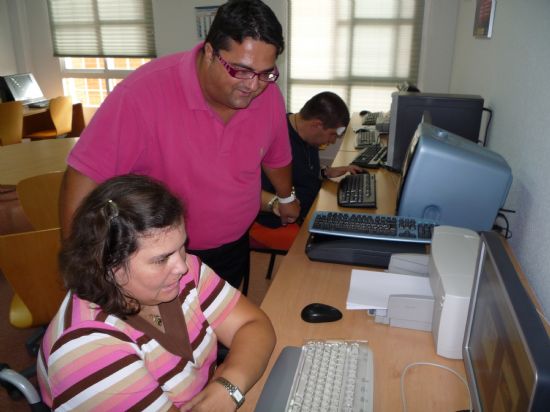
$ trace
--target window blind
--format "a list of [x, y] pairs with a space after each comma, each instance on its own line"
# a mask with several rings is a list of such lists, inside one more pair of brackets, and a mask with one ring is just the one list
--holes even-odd
[[313, 6], [310, 0], [289, 0], [289, 57], [287, 103], [292, 111], [298, 111], [305, 102], [316, 93], [327, 90], [337, 93], [344, 99], [352, 111], [367, 109], [373, 111], [388, 110], [391, 103], [391, 92], [396, 91], [396, 85], [405, 81], [417, 84], [424, 8], [424, 0], [317, 0]]
[[154, 36], [153, 16], [151, 0], [48, 0], [48, 6], [54, 54], [58, 57], [156, 57]]

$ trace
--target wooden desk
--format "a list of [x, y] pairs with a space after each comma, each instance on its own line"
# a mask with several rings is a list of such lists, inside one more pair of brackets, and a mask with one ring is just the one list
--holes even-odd
[[61, 139], [51, 139], [40, 141], [27, 142], [5, 146], [0, 146], [0, 184], [8, 184], [15, 185], [21, 180], [25, 178], [49, 172], [64, 170], [66, 169], [66, 160], [68, 155], [78, 138], [63, 138]]
[[[24, 136], [37, 131], [53, 128], [53, 124], [49, 112], [47, 108], [32, 108], [24, 107], [23, 136]], [[81, 103], [73, 103], [72, 129], [68, 136], [69, 137], [79, 137], [85, 126], [85, 122], [83, 112], [83, 108]]]
[[[310, 261], [304, 253], [305, 245], [308, 237], [307, 222], [311, 216], [311, 211], [288, 254], [284, 258], [261, 306], [273, 323], [277, 336], [277, 343], [266, 373], [247, 395], [247, 400], [243, 406], [242, 411], [253, 411], [269, 372], [283, 347], [291, 345], [299, 346], [307, 339], [341, 338], [346, 339], [368, 340], [374, 355], [374, 411], [401, 411], [400, 378], [405, 366], [415, 362], [432, 362], [450, 367], [464, 375], [464, 368], [462, 360], [451, 360], [436, 355], [431, 333], [394, 327], [378, 324], [363, 310], [345, 310], [352, 266]], [[410, 369], [406, 375], [405, 392], [409, 411], [452, 411], [468, 408], [468, 397], [466, 388], [454, 375], [439, 368], [427, 366], [418, 366]], [[381, 169], [375, 171], [377, 179], [377, 209], [369, 212], [384, 214], [394, 214], [398, 178], [396, 174]], [[343, 319], [332, 323], [310, 324], [301, 320], [300, 314], [302, 307], [313, 302], [323, 302], [339, 308], [343, 313]], [[327, 180], [311, 210], [337, 210], [336, 193], [338, 184]], [[340, 150], [334, 161], [335, 165], [347, 164], [355, 155], [353, 151]]]

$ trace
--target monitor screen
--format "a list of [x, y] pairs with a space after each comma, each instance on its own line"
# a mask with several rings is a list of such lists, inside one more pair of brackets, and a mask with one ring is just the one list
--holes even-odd
[[15, 74], [3, 76], [3, 77], [9, 96], [7, 97], [11, 100], [20, 101], [24, 104], [32, 103], [32, 102], [45, 99], [43, 93], [34, 77], [32, 73], [24, 73], [22, 74]]
[[550, 404], [550, 339], [530, 298], [522, 285], [515, 267], [510, 259], [499, 235], [495, 232], [483, 232], [481, 238], [481, 243], [472, 292], [463, 348], [463, 357], [475, 412], [487, 411], [547, 411]]

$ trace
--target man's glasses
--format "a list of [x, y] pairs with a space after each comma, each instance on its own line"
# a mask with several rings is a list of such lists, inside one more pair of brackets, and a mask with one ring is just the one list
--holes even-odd
[[278, 69], [275, 67], [273, 71], [267, 72], [256, 72], [252, 70], [242, 69], [237, 69], [232, 66], [227, 62], [218, 54], [216, 54], [219, 60], [226, 70], [230, 76], [239, 79], [252, 79], [257, 76], [259, 80], [266, 82], [274, 82], [278, 79], [279, 75]]

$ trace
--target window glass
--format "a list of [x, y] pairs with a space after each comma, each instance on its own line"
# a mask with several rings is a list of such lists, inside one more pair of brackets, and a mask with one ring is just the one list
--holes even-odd
[[424, 4], [424, 0], [317, 0], [314, 8], [308, 0], [289, 0], [289, 37], [288, 41], [289, 59], [287, 105], [290, 111], [297, 112], [308, 98], [324, 90], [336, 91], [346, 102], [352, 112], [367, 109], [373, 111], [388, 111], [391, 104], [391, 94], [398, 84], [406, 81], [413, 85], [417, 83]]
[[84, 106], [95, 107], [99, 107], [108, 94], [113, 90], [115, 86], [134, 70], [151, 59], [144, 58], [97, 58], [67, 57], [60, 59], [61, 63], [63, 79], [64, 94], [70, 96], [76, 101], [80, 101]]

